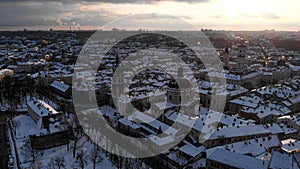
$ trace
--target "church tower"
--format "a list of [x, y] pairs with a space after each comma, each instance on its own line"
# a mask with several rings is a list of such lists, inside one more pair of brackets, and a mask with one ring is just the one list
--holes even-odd
[[124, 77], [123, 77], [124, 75], [123, 70], [120, 70], [116, 71], [117, 68], [120, 63], [119, 56], [116, 56], [115, 65], [113, 68], [113, 74], [114, 72], [112, 87], [113, 92], [112, 95], [114, 97], [120, 97], [123, 93], [124, 95], [124, 85], [125, 85], [124, 81]]
[[237, 70], [235, 70], [239, 73], [243, 73], [245, 70], [246, 65], [247, 67], [246, 63], [247, 65], [246, 54], [246, 46], [243, 42], [242, 44], [238, 45], [238, 48], [239, 52], [237, 58]]
[[229, 67], [230, 58], [229, 49], [230, 48], [226, 47], [223, 55], [223, 61], [226, 67]]
[[[126, 84], [125, 78], [124, 77], [124, 73], [125, 69], [123, 67], [119, 67], [120, 63], [120, 61], [119, 56], [116, 56], [115, 65], [113, 68], [113, 72], [112, 89], [112, 97], [110, 98], [114, 99], [110, 102], [117, 108], [120, 113], [127, 113], [132, 112], [131, 109], [132, 111], [131, 101], [126, 94], [125, 88]], [[118, 71], [116, 71], [117, 69], [118, 67]], [[115, 102], [116, 101], [118, 102]]]

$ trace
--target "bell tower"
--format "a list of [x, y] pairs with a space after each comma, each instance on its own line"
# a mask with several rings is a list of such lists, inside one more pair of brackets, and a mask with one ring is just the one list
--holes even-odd
[[229, 67], [230, 58], [229, 49], [227, 46], [224, 51], [223, 58], [223, 62], [224, 62], [226, 67]]
[[239, 73], [243, 73], [245, 71], [246, 63], [247, 63], [246, 56], [246, 46], [243, 42], [242, 44], [238, 45], [238, 48], [239, 52], [237, 58], [237, 70], [235, 70]]
[[119, 64], [120, 63], [119, 56], [116, 56], [115, 65], [113, 68], [113, 74], [114, 72], [113, 79], [112, 87], [113, 91], [112, 96], [115, 97], [120, 97], [123, 93], [124, 95], [124, 85], [125, 85], [124, 81], [124, 77], [123, 77], [124, 75], [123, 70], [120, 70], [116, 71]]

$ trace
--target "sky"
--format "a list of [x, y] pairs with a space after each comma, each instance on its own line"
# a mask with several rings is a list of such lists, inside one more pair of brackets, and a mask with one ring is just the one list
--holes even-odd
[[[297, 11], [300, 5], [300, 0], [182, 0], [146, 0], [142, 1], [134, 0], [86, 0], [82, 1], [74, 0], [64, 0], [60, 1], [56, 0], [0, 0], [0, 30], [5, 29], [16, 28], [20, 29], [27, 28], [52, 28], [69, 29], [70, 25], [74, 30], [78, 29], [101, 28], [107, 24], [115, 21], [119, 18], [140, 14], [155, 13], [159, 15], [147, 15], [151, 17], [142, 18], [143, 23], [152, 23], [153, 28], [148, 26], [150, 24], [145, 24], [145, 29], [156, 29], [155, 24], [157, 18], [161, 13], [165, 16], [170, 16], [164, 18], [164, 23], [171, 25], [175, 28], [181, 29], [176, 22], [172, 23], [172, 19], [179, 18], [187, 22], [200, 29], [239, 30], [264, 30], [269, 29], [295, 31], [300, 31], [300, 12]], [[131, 29], [137, 29], [135, 26]]]

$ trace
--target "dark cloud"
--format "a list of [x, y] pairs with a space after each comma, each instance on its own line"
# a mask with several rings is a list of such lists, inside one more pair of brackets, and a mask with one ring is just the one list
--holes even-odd
[[195, 3], [208, 2], [211, 0], [84, 0], [87, 2], [101, 2], [116, 3], [149, 3], [156, 2], [169, 1], [173, 1], [182, 2]]
[[195, 3], [208, 2], [211, 0], [79, 0], [81, 1], [75, 0], [0, 0], [0, 4], [2, 2], [33, 2], [33, 1], [37, 2], [41, 2], [43, 1], [48, 2], [50, 1], [55, 2], [59, 2], [69, 4], [79, 3], [86, 2], [97, 2], [114, 3], [148, 3], [152, 3], [166, 1], [173, 1], [180, 2]]
[[[75, 6], [81, 4], [101, 2], [108, 3], [117, 3], [115, 4], [130, 3], [142, 4], [149, 3], [155, 3], [164, 1], [168, 0], [142, 0], [144, 1], [136, 0], [80, 0], [82, 1], [74, 0], [0, 0], [0, 15], [1, 17], [0, 26], [53, 26], [61, 24], [67, 24], [69, 25], [75, 23], [83, 25], [93, 25], [97, 26], [102, 25], [118, 17], [115, 13], [117, 11], [95, 11], [89, 10], [84, 12], [76, 10]], [[194, 3], [207, 2], [210, 0], [170, 0], [169, 1], [183, 2]], [[62, 23], [57, 22], [59, 18]]]
[[70, 25], [74, 26], [83, 25], [87, 25], [96, 26], [103, 25], [118, 16], [114, 14], [110, 11], [100, 10], [102, 11], [94, 11], [92, 10], [83, 12], [75, 9], [75, 4], [64, 4], [60, 2], [50, 1], [45, 2], [29, 1], [24, 2], [24, 1], [3, 2], [3, 0], [0, 0], [3, 3], [0, 3], [0, 14], [1, 18], [0, 25], [2, 27], [9, 27], [32, 26], [43, 26]]
[[2, 3], [0, 7], [0, 12], [1, 18], [0, 25], [3, 26], [23, 26], [32, 25], [36, 26], [43, 25], [47, 26], [50, 25], [54, 25], [52, 24], [56, 23], [50, 20], [54, 13], [62, 12], [59, 9], [54, 7], [54, 4], [52, 9], [49, 8], [49, 4], [43, 4], [45, 5], [30, 2], [30, 3], [25, 4], [13, 3]]

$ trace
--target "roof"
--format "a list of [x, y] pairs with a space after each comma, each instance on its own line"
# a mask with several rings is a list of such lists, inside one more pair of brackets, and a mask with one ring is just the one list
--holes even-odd
[[279, 133], [284, 133], [284, 130], [278, 125], [280, 124], [275, 123], [273, 124], [268, 124], [264, 126], [270, 131], [272, 135], [281, 134]]
[[160, 127], [164, 133], [170, 135], [168, 134], [172, 134], [174, 137], [177, 132], [178, 132], [177, 129], [174, 128], [160, 121], [153, 118], [142, 112], [136, 111], [133, 115], [128, 117], [129, 120], [133, 121], [137, 120], [139, 122], [144, 123], [156, 129], [157, 131]]
[[273, 135], [271, 136], [259, 138], [243, 141], [233, 143], [220, 146], [208, 149], [207, 152], [207, 154], [209, 154], [218, 148], [237, 153], [247, 155], [251, 155], [251, 156], [256, 158], [261, 159], [265, 156], [268, 149], [271, 149], [275, 147], [280, 147], [281, 145], [281, 143], [277, 135]]
[[50, 86], [62, 92], [66, 92], [70, 87], [70, 86], [62, 82], [58, 81], [54, 81], [53, 84], [52, 82]]
[[280, 123], [279, 125], [282, 129], [283, 130], [285, 135], [294, 133], [298, 133], [298, 130], [294, 129], [293, 126], [290, 126], [283, 123]]
[[295, 125], [300, 126], [300, 118], [294, 115], [291, 116], [289, 115], [285, 116], [282, 116], [278, 118], [279, 123], [280, 121], [284, 121], [289, 120], [295, 124]]
[[262, 95], [268, 94], [269, 95], [277, 96], [279, 98], [287, 99], [286, 98], [297, 96], [296, 95], [300, 93], [297, 91], [295, 91], [290, 87], [286, 85], [274, 85], [270, 86], [267, 86], [254, 90], [258, 93]]
[[259, 104], [260, 103], [263, 101], [262, 98], [259, 97], [251, 94], [252, 95], [244, 96], [241, 97], [230, 101], [230, 103], [238, 104], [238, 105], [254, 108], [256, 108]]
[[195, 157], [199, 155], [200, 153], [205, 152], [205, 148], [204, 146], [196, 147], [190, 144], [186, 144], [180, 148], [179, 147], [179, 151], [180, 151], [192, 157]]
[[227, 96], [227, 95], [232, 97], [248, 91], [248, 90], [238, 85], [232, 84], [222, 84], [214, 82], [202, 81], [198, 81], [198, 88], [196, 88], [196, 91], [201, 94], [210, 95], [213, 93], [219, 95], [223, 95]]
[[174, 137], [175, 136], [168, 135], [164, 137], [154, 136], [149, 137], [150, 140], [154, 143], [159, 146], [168, 145], [166, 144], [173, 143], [175, 141], [176, 141]]
[[257, 117], [261, 119], [262, 119], [271, 115], [276, 116], [284, 115], [290, 113], [291, 111], [291, 110], [284, 106], [279, 105], [271, 103], [264, 103], [261, 105], [259, 105], [255, 108], [253, 108], [243, 107], [242, 112], [249, 113], [257, 114], [256, 115]]
[[[179, 113], [176, 111], [171, 110], [166, 113], [165, 112], [165, 117], [169, 120], [173, 122], [177, 122], [188, 127], [190, 127], [196, 131], [198, 131], [204, 133], [208, 133], [210, 129], [213, 130], [214, 128], [209, 125], [219, 123], [225, 125], [232, 126], [232, 125], [236, 126], [241, 125], [246, 125], [249, 123], [248, 122], [233, 116], [227, 115], [221, 114], [223, 113], [216, 112], [210, 109], [208, 114], [204, 113], [197, 117], [192, 117]], [[209, 128], [204, 127], [205, 125]]]
[[126, 118], [123, 118], [119, 120], [119, 122], [126, 126], [128, 126], [134, 129], [139, 129], [140, 127], [140, 126], [133, 122], [132, 122]]
[[7, 69], [2, 69], [1, 71], [0, 69], [0, 74], [7, 75], [13, 73], [13, 70]]
[[226, 150], [220, 149], [215, 149], [207, 158], [207, 159], [230, 166], [238, 168], [249, 169], [254, 169], [252, 168], [261, 169], [267, 169], [268, 167], [268, 162], [266, 161], [260, 160], [253, 157], [248, 156], [231, 152]]
[[275, 151], [273, 151], [272, 154], [269, 167], [271, 169], [298, 169], [296, 162], [294, 162], [292, 154], [285, 154]]
[[223, 138], [227, 138], [243, 136], [253, 135], [262, 134], [266, 134], [270, 133], [270, 131], [266, 129], [263, 125], [248, 125], [244, 126], [230, 127], [220, 128], [216, 130], [212, 134], [208, 139], [211, 140]]
[[37, 100], [33, 101], [27, 102], [27, 106], [31, 108], [38, 116], [42, 117], [54, 114], [59, 114], [59, 112], [58, 112], [53, 108], [45, 102], [41, 100]]
[[292, 142], [285, 144], [282, 145], [282, 150], [283, 150], [289, 153], [296, 151], [299, 151], [300, 149], [300, 141], [294, 141], [296, 142]]
[[299, 103], [300, 101], [300, 95], [297, 95], [297, 96], [290, 98], [289, 97], [289, 101], [293, 104]]

